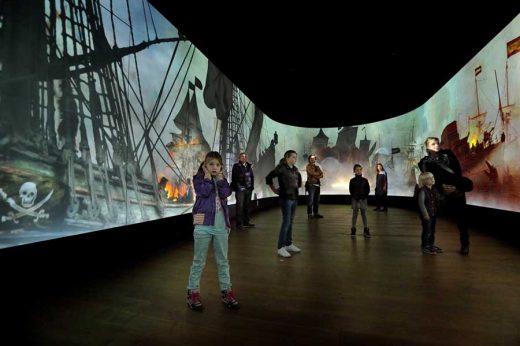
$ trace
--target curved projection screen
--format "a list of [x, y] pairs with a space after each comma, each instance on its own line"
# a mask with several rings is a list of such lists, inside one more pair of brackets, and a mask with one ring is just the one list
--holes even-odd
[[376, 162], [383, 162], [389, 175], [389, 194], [410, 197], [416, 181], [417, 161], [425, 154], [423, 144], [425, 137], [436, 136], [442, 138], [442, 146], [452, 148], [460, 159], [465, 175], [473, 179], [476, 188], [468, 195], [470, 204], [520, 212], [520, 141], [520, 46], [520, 16], [516, 18], [425, 104], [412, 112], [382, 122], [337, 128], [310, 129], [287, 126], [273, 121], [264, 114], [216, 67], [147, 2], [96, 0], [35, 0], [31, 1], [3, 1], [0, 12], [0, 248], [147, 221], [191, 212], [194, 196], [190, 180], [207, 151], [216, 150], [223, 154], [228, 174], [241, 151], [245, 151], [254, 165], [256, 179], [254, 199], [273, 196], [263, 179], [289, 148], [298, 151], [298, 165], [304, 177], [307, 156], [314, 152], [325, 173], [322, 191], [327, 194], [347, 194], [353, 165], [360, 162], [368, 179], [374, 184]]

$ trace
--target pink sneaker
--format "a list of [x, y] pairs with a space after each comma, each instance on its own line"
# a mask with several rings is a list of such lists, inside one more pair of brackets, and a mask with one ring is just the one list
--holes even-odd
[[221, 291], [222, 295], [222, 301], [228, 308], [233, 309], [238, 309], [241, 307], [240, 306], [237, 300], [236, 300], [234, 292], [230, 289], [225, 290]]
[[201, 301], [200, 292], [192, 290], [188, 290], [187, 293], [187, 304], [190, 309], [197, 311], [201, 311], [203, 310], [203, 306]]

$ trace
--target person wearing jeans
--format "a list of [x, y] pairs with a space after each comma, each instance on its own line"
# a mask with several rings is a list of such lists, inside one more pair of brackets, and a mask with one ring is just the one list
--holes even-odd
[[[298, 190], [302, 184], [302, 180], [301, 175], [295, 165], [297, 158], [297, 153], [293, 150], [289, 150], [284, 154], [284, 158], [280, 162], [266, 177], [266, 183], [275, 194], [279, 195], [280, 206], [282, 213], [282, 223], [280, 229], [278, 243], [278, 255], [282, 257], [291, 257], [290, 251], [296, 253], [302, 251], [292, 241], [292, 227], [298, 200]], [[273, 179], [277, 177], [279, 187], [275, 189]]]
[[231, 188], [223, 173], [223, 162], [220, 154], [214, 151], [207, 153], [205, 160], [201, 164], [197, 173], [193, 178], [193, 182], [196, 198], [192, 211], [194, 228], [194, 252], [193, 259], [188, 280], [186, 301], [189, 308], [196, 311], [202, 311], [203, 307], [200, 292], [200, 282], [202, 273], [205, 266], [210, 243], [213, 241], [213, 246], [218, 273], [218, 277], [222, 302], [229, 308], [237, 310], [240, 306], [231, 288], [231, 283], [228, 259], [228, 236], [230, 227], [227, 203], [227, 198], [231, 193]]
[[323, 177], [323, 172], [320, 167], [316, 163], [316, 156], [311, 154], [308, 158], [308, 163], [306, 167], [307, 181], [305, 185], [308, 193], [307, 206], [307, 210], [308, 218], [323, 218], [323, 216], [318, 213], [319, 208], [320, 194], [320, 181]]

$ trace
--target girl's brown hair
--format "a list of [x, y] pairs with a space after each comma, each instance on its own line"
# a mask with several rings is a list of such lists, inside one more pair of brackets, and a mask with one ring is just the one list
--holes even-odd
[[222, 167], [224, 166], [222, 157], [219, 152], [213, 151], [211, 151], [207, 153], [203, 162], [201, 163], [197, 172], [197, 174], [201, 175], [205, 175], [204, 174], [203, 166], [212, 159], [217, 159]]

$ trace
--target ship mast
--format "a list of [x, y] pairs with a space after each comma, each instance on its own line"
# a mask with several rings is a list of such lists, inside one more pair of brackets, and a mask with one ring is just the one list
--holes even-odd
[[498, 80], [496, 70], [495, 73], [499, 105], [499, 109], [498, 113], [500, 114], [501, 123], [502, 127], [502, 134], [500, 139], [502, 143], [503, 142], [511, 140], [509, 132], [509, 125], [511, 117], [512, 108], [514, 104], [510, 104], [509, 98], [508, 75], [508, 62], [506, 61], [505, 75], [506, 87], [505, 85], [506, 93], [506, 100], [507, 104], [502, 106], [500, 92], [498, 84]]
[[481, 73], [482, 67], [480, 66], [475, 69], [474, 82], [475, 80], [475, 89], [477, 108], [477, 114], [473, 116], [468, 116], [468, 128], [470, 132], [471, 126], [471, 120], [477, 120], [476, 129], [477, 127], [477, 132], [476, 136], [472, 136], [472, 138], [467, 138], [470, 142], [470, 147], [476, 144], [479, 140], [482, 129], [483, 122], [479, 119], [486, 116], [487, 112], [482, 112], [481, 114], [480, 107], [478, 88], [478, 84], [477, 75]]
[[[126, 205], [137, 203], [141, 213], [141, 220], [146, 220], [143, 190], [148, 194], [153, 194], [160, 215], [162, 208], [156, 181], [157, 171], [154, 155], [162, 156], [152, 143], [151, 134], [161, 137], [155, 126], [159, 111], [156, 106], [151, 114], [146, 111], [137, 58], [138, 53], [156, 44], [169, 43], [179, 44], [185, 37], [158, 38], [156, 30], [152, 40], [147, 26], [148, 41], [136, 43], [129, 0], [126, 4], [127, 16], [114, 13], [112, 0], [108, 9], [97, 0], [35, 0], [30, 2], [24, 1], [9, 1], [2, 5], [8, 14], [15, 14], [16, 18], [2, 16], [0, 29], [2, 76], [0, 83], [0, 126], [9, 131], [13, 146], [28, 153], [36, 153], [50, 162], [62, 163], [65, 169], [63, 180], [70, 189], [70, 198], [67, 216], [73, 219], [77, 218], [82, 204], [88, 212], [90, 221], [98, 219], [99, 203], [98, 194], [104, 194], [110, 219], [117, 214], [111, 209], [119, 187]], [[119, 47], [116, 38], [115, 18], [124, 24], [131, 41], [128, 46]], [[149, 163], [145, 168], [152, 171], [150, 182], [142, 177], [146, 162], [140, 166], [139, 150], [145, 151]], [[112, 24], [113, 42], [109, 43], [103, 23], [103, 9], [108, 13], [107, 22]], [[76, 190], [80, 188], [82, 172], [87, 183], [87, 198], [78, 197]], [[130, 81], [130, 67], [137, 77], [136, 88]], [[128, 71], [124, 62], [124, 57], [128, 58]], [[149, 15], [155, 31], [151, 10]], [[178, 50], [174, 49], [172, 62]], [[103, 186], [104, 191], [96, 191]], [[125, 8], [121, 1], [120, 8]]]
[[237, 87], [233, 83], [232, 92], [232, 105], [227, 119], [223, 119], [222, 127], [220, 135], [220, 150], [223, 155], [224, 166], [229, 178], [231, 173], [232, 167], [237, 158], [240, 151], [239, 130], [240, 130], [241, 118], [239, 103], [239, 92]]
[[477, 104], [477, 115], [479, 115], [480, 114], [479, 101], [478, 87], [477, 83], [478, 83], [476, 76], [477, 78], [477, 74], [476, 73], [474, 77], [475, 85], [476, 100]]
[[506, 83], [506, 97], [507, 105], [509, 105], [509, 95], [508, 78], [508, 63], [506, 59], [506, 71], [505, 75]]

